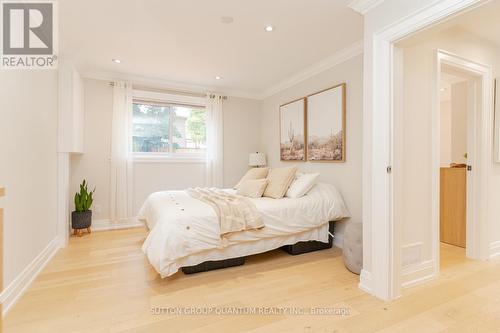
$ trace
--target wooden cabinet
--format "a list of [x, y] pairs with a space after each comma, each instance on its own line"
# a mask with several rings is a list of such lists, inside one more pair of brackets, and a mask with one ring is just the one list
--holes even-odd
[[466, 168], [441, 168], [440, 173], [440, 240], [442, 242], [457, 246], [466, 247]]

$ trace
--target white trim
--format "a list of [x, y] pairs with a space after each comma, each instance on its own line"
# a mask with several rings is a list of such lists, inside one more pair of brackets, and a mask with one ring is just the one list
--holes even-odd
[[211, 86], [207, 86], [184, 83], [170, 81], [159, 78], [154, 78], [137, 75], [123, 73], [100, 71], [88, 71], [83, 73], [82, 78], [111, 81], [119, 80], [128, 81], [137, 86], [141, 86], [141, 85], [153, 88], [153, 87], [166, 90], [189, 93], [204, 95], [209, 92], [236, 97], [254, 99], [260, 100], [264, 97], [258, 93], [227, 89], [223, 89]]
[[69, 193], [70, 185], [69, 186], [70, 178], [70, 153], [58, 153], [57, 167], [58, 169], [57, 198], [57, 236], [62, 247], [66, 247], [69, 239], [70, 223]]
[[[405, 129], [401, 126], [398, 126], [399, 119], [396, 119], [394, 111], [389, 115], [389, 129], [390, 133], [389, 140], [389, 164], [393, 171], [389, 175], [388, 179], [389, 185], [389, 195], [392, 206], [388, 207], [389, 213], [390, 226], [393, 230], [389, 237], [403, 234], [403, 227], [402, 223], [396, 223], [393, 221], [401, 221], [401, 218], [396, 218], [397, 214], [401, 215], [399, 210], [394, 208], [394, 201], [398, 202], [402, 195], [404, 184], [397, 183], [403, 176], [402, 172], [399, 172], [403, 163], [395, 158], [395, 152], [404, 150], [403, 142], [400, 140], [395, 140], [396, 135]], [[393, 64], [390, 75], [393, 79], [391, 83], [392, 97], [390, 107], [394, 110], [404, 110], [404, 52], [400, 49], [393, 47], [391, 49], [391, 60]], [[392, 268], [389, 274], [390, 278], [389, 283], [392, 283], [393, 287], [389, 289], [393, 299], [401, 295], [402, 276], [399, 272], [402, 266], [403, 256], [403, 237], [395, 237], [389, 252]], [[420, 255], [422, 255], [421, 250], [420, 246]], [[421, 256], [418, 260], [421, 261]]]
[[206, 98], [204, 97], [183, 95], [179, 94], [175, 94], [159, 92], [149, 91], [134, 89], [133, 92], [133, 99], [139, 99], [149, 101], [154, 101], [167, 103], [180, 104], [185, 104], [202, 107], [206, 107]]
[[498, 259], [500, 256], [500, 241], [496, 241], [490, 243], [489, 259]]
[[483, 4], [491, 0], [443, 0], [431, 4], [412, 13], [390, 25], [386, 28], [373, 35], [387, 42], [393, 43], [411, 34], [420, 30], [442, 22], [463, 10], [472, 8], [479, 3]]
[[262, 98], [266, 98], [291, 87], [329, 69], [334, 67], [359, 55], [363, 53], [363, 41], [360, 40], [335, 53], [319, 62], [308, 67], [289, 78], [284, 80], [277, 84], [265, 90]]
[[402, 282], [402, 287], [405, 288], [411, 287], [437, 278], [438, 274], [435, 270], [436, 266], [434, 260], [428, 260], [414, 265], [410, 265], [404, 268], [403, 267], [401, 280]]
[[141, 154], [134, 154], [133, 159], [133, 163], [140, 163], [144, 164], [153, 163], [166, 163], [195, 164], [206, 164], [206, 155], [188, 156], [180, 154], [178, 157], [174, 152], [173, 154], [157, 155], [150, 155], [147, 153], [143, 153]]
[[370, 272], [365, 270], [366, 269], [362, 269], [360, 275], [360, 281], [358, 287], [362, 290], [368, 293], [372, 294], [372, 277]]
[[357, 12], [363, 15], [382, 3], [385, 0], [352, 0], [347, 6]]
[[363, 119], [372, 121], [366, 131], [372, 136], [364, 142], [369, 146], [363, 148], [366, 152], [365, 156], [372, 152], [371, 158], [364, 161], [365, 168], [363, 174], [364, 182], [367, 186], [363, 194], [363, 206], [367, 207], [365, 219], [370, 225], [368, 236], [371, 240], [372, 248], [365, 248], [366, 256], [371, 256], [372, 270], [372, 293], [376, 296], [383, 299], [393, 299], [399, 296], [401, 269], [401, 265], [397, 261], [401, 248], [395, 246], [402, 237], [400, 228], [395, 227], [392, 219], [394, 207], [391, 192], [391, 175], [386, 173], [386, 166], [392, 162], [393, 148], [391, 142], [392, 132], [390, 121], [394, 117], [393, 92], [393, 56], [394, 42], [412, 33], [441, 21], [466, 8], [478, 4], [482, 0], [445, 0], [433, 3], [406, 16], [376, 33], [366, 36], [366, 45], [370, 47], [370, 52], [365, 51], [365, 72], [364, 107], [365, 113]]
[[495, 100], [494, 109], [494, 138], [494, 163], [500, 163], [500, 77], [495, 78], [494, 87], [495, 87], [494, 92], [494, 102]]
[[99, 231], [114, 230], [134, 228], [145, 227], [144, 223], [140, 222], [135, 218], [130, 218], [132, 219], [122, 220], [118, 222], [113, 222], [108, 219], [103, 219], [93, 220], [91, 227], [92, 231]]
[[5, 287], [3, 291], [0, 295], [0, 301], [3, 305], [3, 310], [2, 315], [5, 316], [12, 307], [29, 287], [35, 279], [61, 247], [59, 237], [55, 237], [38, 255], [30, 264], [26, 266], [23, 270], [9, 285]]

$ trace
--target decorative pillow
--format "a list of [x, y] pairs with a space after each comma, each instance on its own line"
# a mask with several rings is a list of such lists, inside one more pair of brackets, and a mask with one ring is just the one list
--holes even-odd
[[244, 181], [249, 180], [261, 179], [265, 179], [268, 174], [269, 170], [269, 168], [265, 167], [263, 168], [253, 168], [247, 171], [247, 172], [241, 179], [235, 187], [235, 189], [238, 189], [239, 187]]
[[268, 184], [268, 180], [266, 179], [249, 179], [251, 180], [246, 180], [242, 182], [239, 186], [237, 190], [237, 194], [248, 197], [255, 198], [261, 198]]
[[307, 174], [303, 173], [297, 173], [294, 179], [286, 193], [286, 197], [293, 198], [299, 198], [307, 194], [311, 188], [315, 185], [320, 174], [318, 173], [311, 173]]
[[273, 198], [278, 199], [283, 198], [290, 185], [294, 178], [296, 171], [296, 166], [291, 167], [279, 168], [270, 169], [267, 179], [269, 183], [264, 192], [264, 196]]

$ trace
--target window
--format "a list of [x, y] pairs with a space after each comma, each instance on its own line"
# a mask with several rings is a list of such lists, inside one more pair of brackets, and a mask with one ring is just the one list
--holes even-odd
[[206, 113], [204, 107], [182, 105], [148, 101], [134, 100], [133, 105], [133, 150], [136, 155], [149, 156], [194, 157], [204, 155], [206, 148]]

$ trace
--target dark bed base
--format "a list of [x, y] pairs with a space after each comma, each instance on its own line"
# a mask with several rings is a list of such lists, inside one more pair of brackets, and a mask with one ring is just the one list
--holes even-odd
[[[298, 242], [292, 245], [286, 245], [281, 247], [283, 250], [292, 255], [297, 255], [315, 251], [320, 250], [332, 248], [333, 244], [333, 238], [330, 234], [328, 238], [329, 239], [328, 243], [325, 243], [317, 241], [304, 241]], [[334, 222], [330, 220], [329, 225], [329, 232], [334, 235]]]
[[206, 261], [194, 266], [182, 267], [181, 269], [183, 273], [188, 274], [192, 274], [200, 272], [208, 271], [236, 266], [243, 265], [245, 261], [245, 257], [240, 257], [238, 258], [233, 258], [224, 260], [216, 261]]
[[[240, 257], [238, 258], [234, 258], [216, 261], [208, 261], [192, 266], [182, 267], [181, 269], [184, 274], [191, 274], [213, 270], [243, 265], [245, 262], [245, 257]], [[281, 247], [283, 250], [292, 255], [297, 255], [330, 248], [333, 246], [333, 238], [330, 234], [328, 243], [318, 242], [320, 241], [304, 241], [291, 245], [286, 245]], [[329, 230], [331, 234], [334, 234], [334, 222], [329, 222]]]

